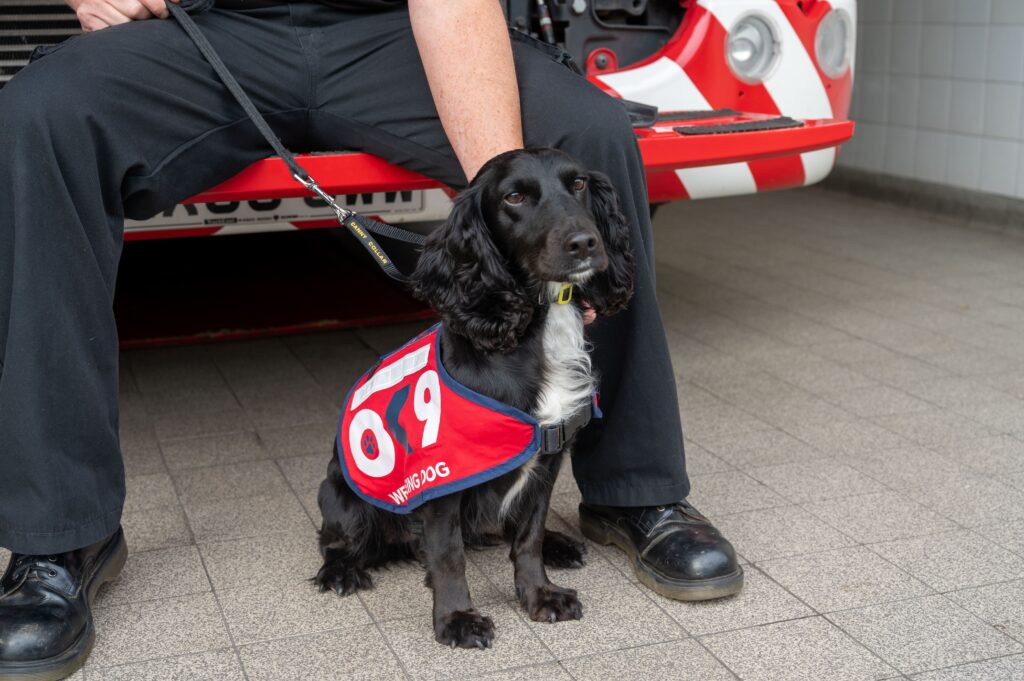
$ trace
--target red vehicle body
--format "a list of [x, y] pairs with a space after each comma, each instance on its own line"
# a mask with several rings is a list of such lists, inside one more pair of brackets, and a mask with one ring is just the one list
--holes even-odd
[[[819, 181], [833, 169], [838, 146], [852, 135], [853, 125], [847, 119], [852, 88], [857, 0], [544, 0], [553, 18], [553, 32], [546, 35], [563, 46], [586, 71], [588, 79], [611, 95], [656, 106], [662, 111], [703, 111], [705, 115], [683, 114], [685, 121], [663, 116], [653, 126], [635, 130], [648, 173], [651, 203], [741, 194], [802, 186]], [[153, 219], [125, 223], [127, 240], [329, 227], [335, 224], [324, 204], [308, 198], [277, 160], [267, 158], [228, 181]], [[361, 153], [315, 154], [303, 159], [321, 183], [353, 209], [397, 223], [432, 223], [444, 218], [451, 204], [439, 183]], [[24, 64], [33, 48], [80, 32], [74, 15], [61, 0], [20, 0], [0, 6], [0, 86]], [[535, 0], [503, 0], [511, 26], [543, 37]], [[742, 132], [725, 132], [727, 124], [772, 120], [783, 115], [803, 122], [802, 126]], [[699, 127], [709, 134], [681, 134], [675, 129]]]

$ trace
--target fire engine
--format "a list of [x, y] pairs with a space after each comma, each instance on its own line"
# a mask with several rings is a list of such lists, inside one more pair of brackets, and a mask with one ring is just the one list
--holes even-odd
[[[803, 187], [820, 181], [834, 168], [839, 146], [853, 135], [853, 124], [848, 120], [855, 56], [856, 0], [504, 0], [510, 25], [566, 51], [594, 84], [611, 96], [649, 105], [647, 121], [639, 121], [635, 130], [647, 172], [651, 204]], [[290, 230], [337, 226], [324, 203], [304, 196], [279, 160], [270, 158], [254, 164], [235, 177], [149, 220], [126, 222], [126, 240]], [[368, 155], [341, 150], [301, 157], [301, 163], [349, 208], [395, 223], [426, 226], [444, 218], [450, 208], [449, 191], [437, 182]], [[74, 14], [60, 0], [5, 0], [0, 7], [0, 87], [24, 65], [34, 47], [54, 43], [80, 32]]]

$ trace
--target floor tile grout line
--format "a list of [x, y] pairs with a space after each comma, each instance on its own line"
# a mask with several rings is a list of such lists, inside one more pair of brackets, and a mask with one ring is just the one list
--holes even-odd
[[947, 666], [912, 673], [916, 677], [922, 674], [956, 669], [1007, 658], [1024, 656], [1024, 653], [1018, 652], [1009, 653], [966, 662], [962, 662]]
[[[813, 260], [808, 260], [802, 259], [798, 261], [802, 266], [807, 267], [825, 276], [830, 276], [843, 281], [857, 285], [866, 287], [871, 285], [865, 283], [851, 278], [842, 276], [815, 266]], [[788, 244], [792, 247], [801, 249], [808, 251], [812, 254], [819, 257], [823, 255], [827, 257], [836, 258], [835, 253], [828, 250], [809, 248], [806, 242], [793, 241], [792, 239], [788, 239], [783, 235], [781, 241]], [[855, 259], [839, 256], [841, 260], [845, 260], [861, 267], [877, 267], [891, 275], [906, 276], [903, 272], [878, 266], [876, 262], [861, 262]], [[900, 293], [898, 289], [887, 288], [874, 283], [872, 285], [880, 288], [882, 293], [892, 295], [894, 294], [918, 304], [924, 304], [941, 310], [945, 309], [904, 296]], [[718, 260], [723, 262], [728, 266], [753, 272], [759, 276], [763, 276], [781, 281], [786, 284], [798, 288], [805, 288], [762, 272], [748, 268], [741, 267], [730, 262]], [[750, 252], [749, 245], [731, 240], [726, 235], [720, 239], [733, 248], [738, 248], [744, 251]], [[910, 278], [915, 281], [928, 281], [916, 275]], [[715, 260], [715, 258], [706, 254], [701, 254], [706, 258]], [[950, 290], [956, 291], [960, 291], [960, 289], [950, 288]], [[825, 296], [828, 297], [835, 299], [833, 296]], [[660, 260], [658, 264], [662, 264]]]
[[[292, 495], [302, 508], [304, 513], [309, 520], [316, 534], [317, 540], [319, 537], [319, 529], [317, 526], [317, 520], [305, 506], [302, 502], [302, 498], [286, 474], [278, 459], [271, 459], [275, 468], [284, 480], [287, 487]], [[326, 470], [325, 475], [326, 478]]]
[[896, 664], [885, 657], [880, 653], [874, 650], [863, 641], [856, 637], [829, 617], [823, 614], [822, 617], [828, 622], [872, 655], [899, 675], [906, 674]]
[[734, 671], [722, 662], [714, 653], [709, 650], [694, 637], [688, 635], [683, 638], [665, 641], [660, 641], [641, 644], [612, 650], [573, 656], [562, 658], [558, 660], [559, 664], [565, 668], [570, 677], [576, 681], [586, 681], [572, 674], [571, 670], [565, 667], [563, 663], [566, 662], [589, 659], [599, 655], [614, 654], [630, 651], [638, 650], [676, 643], [680, 643], [691, 641], [707, 652], [727, 671], [738, 681], [741, 680]]
[[741, 681], [739, 674], [727, 664], [715, 653], [696, 635], [674, 617], [655, 599], [651, 595], [650, 590], [641, 584], [641, 591], [645, 598], [664, 614], [677, 624], [690, 640], [693, 640], [701, 649], [705, 650], [708, 654], [734, 677], [737, 681]]
[[248, 681], [249, 678], [248, 673], [241, 656], [241, 652], [223, 607], [221, 600], [216, 591], [206, 563], [206, 559], [199, 547], [195, 545], [198, 556], [215, 602], [223, 625], [232, 649], [238, 662], [244, 678]]
[[206, 654], [219, 651], [230, 651], [235, 652], [234, 646], [222, 646], [224, 647], [212, 648], [200, 651], [196, 651], [159, 656], [105, 665], [92, 665], [87, 662], [85, 667], [82, 668], [88, 676], [90, 672], [95, 675], [99, 671], [155, 662], [179, 659], [192, 656]]
[[[911, 596], [872, 603], [868, 605], [898, 602], [934, 595], [939, 592], [916, 576], [888, 559], [870, 550], [866, 544], [858, 544], [850, 547], [840, 547], [810, 554], [803, 554], [803, 556], [818, 555], [854, 548], [862, 548], [889, 565], [897, 571], [930, 590], [932, 593]], [[755, 567], [767, 577], [819, 614], [823, 615], [831, 613], [856, 609], [869, 606], [855, 606], [830, 610], [820, 610], [802, 599], [771, 575], [762, 564], [754, 563]], [[789, 560], [789, 558], [769, 559], [770, 560]]]
[[[991, 524], [970, 528], [976, 533], [1003, 549], [1019, 557], [1024, 558], [1024, 551], [1019, 551], [1012, 549], [1005, 545], [987, 536], [980, 531], [985, 528], [992, 527], [995, 523]], [[1014, 521], [1016, 522], [1024, 524], [1024, 521]]]
[[[365, 610], [370, 614], [371, 622], [383, 642], [391, 655], [397, 662], [404, 678], [408, 681], [415, 681], [415, 678], [407, 668], [405, 663], [395, 650], [383, 629], [382, 623], [377, 621], [361, 597], [359, 599]], [[355, 595], [359, 596], [358, 591]]]
[[[779, 278], [770, 274], [766, 274], [748, 268], [737, 266], [727, 261], [723, 261], [712, 256], [702, 255], [706, 258], [714, 262], [724, 263], [726, 266], [780, 282], [784, 285], [792, 287], [812, 294], [821, 295], [833, 299], [837, 304], [845, 306], [852, 305], [883, 319], [890, 319], [884, 315], [880, 315], [872, 310], [858, 306], [855, 302], [843, 300], [800, 286]], [[760, 302], [777, 307], [779, 307], [775, 300], [769, 299], [759, 298], [746, 291], [732, 288], [719, 282], [714, 281], [700, 275], [688, 272], [670, 264], [664, 263], [659, 264], [666, 266], [683, 275], [687, 275], [695, 277], [715, 287], [721, 287]], [[780, 338], [772, 334], [750, 326], [745, 324], [740, 320], [736, 320], [722, 314], [713, 309], [699, 303], [690, 301], [687, 299], [681, 298], [669, 291], [664, 291], [674, 297], [702, 308], [713, 314], [725, 317], [736, 323], [747, 326], [753, 330], [770, 336], [785, 343], [785, 339]], [[798, 311], [789, 310], [783, 307], [782, 309], [805, 318], [814, 323], [828, 327], [834, 330], [859, 339], [869, 342], [874, 343], [871, 339], [864, 338], [848, 331], [836, 327], [823, 321], [807, 317]], [[945, 339], [950, 340], [945, 334], [941, 334], [933, 330], [911, 325], [914, 328], [918, 328], [935, 334]], [[885, 348], [899, 355], [916, 359], [920, 359], [913, 355], [909, 355], [890, 348]], [[975, 346], [957, 338], [957, 342], [963, 343], [979, 350], [987, 350], [989, 349], [981, 346]], [[851, 282], [857, 285], [864, 285], [857, 282]], [[920, 302], [909, 299], [912, 302]], [[954, 372], [948, 372], [954, 375]]]
[[[1018, 653], [1024, 653], [1024, 641], [999, 629], [994, 623], [987, 621], [980, 616], [963, 605], [950, 598], [948, 595], [954, 592], [951, 591], [947, 592], [942, 592], [938, 594], [947, 602], [951, 604], [958, 609], [964, 611], [976, 620], [1005, 638], [1017, 644], [1019, 647]], [[982, 585], [986, 587], [991, 585]]]
[[[937, 511], [923, 504], [916, 499], [901, 493], [897, 490], [889, 489], [889, 493], [895, 494], [900, 501], [908, 502], [943, 519], [953, 523], [955, 527], [951, 529], [947, 528], [940, 530], [930, 531], [905, 537], [900, 537], [871, 541], [863, 541], [844, 533], [852, 539], [863, 545], [878, 544], [906, 539], [936, 535], [957, 530], [963, 530], [970, 529]], [[797, 504], [800, 508], [835, 530], [842, 532], [842, 530], [831, 523], [825, 518], [805, 507], [817, 503], [826, 503], [830, 501], [840, 501], [859, 498], [857, 496], [872, 496], [886, 491], [862, 495], [858, 495], [820, 502], [813, 502], [802, 504]]]
[[[942, 594], [938, 593], [933, 595], [920, 597], [916, 599], [907, 599], [898, 602], [928, 598], [941, 598], [955, 607], [969, 615], [983, 624], [988, 628], [1000, 634], [1005, 638], [1019, 645], [1020, 649], [1007, 655], [994, 657], [1004, 657], [1010, 655], [1021, 654], [1024, 650], [1024, 646], [1016, 639], [1000, 631], [993, 625], [983, 620], [952, 600], [947, 598]], [[865, 643], [848, 632], [828, 615], [833, 613], [822, 615], [831, 623], [895, 669], [899, 673], [905, 675], [911, 674], [916, 675], [936, 670], [931, 668], [909, 672], [905, 672], [889, 661], [873, 650]], [[891, 605], [887, 603], [868, 606], [859, 609], [864, 609], [881, 605]], [[972, 660], [965, 663], [966, 664], [982, 660]]]
[[[844, 546], [840, 546], [824, 549], [783, 554], [754, 560], [747, 558], [749, 564], [756, 565], [765, 561], [796, 558], [813, 555], [843, 548], [848, 548], [856, 546], [868, 547], [874, 544], [886, 543], [890, 541], [900, 541], [904, 539], [912, 539], [924, 537], [928, 537], [969, 528], [957, 528], [952, 530], [948, 529], [928, 533], [894, 540], [884, 540], [870, 544], [858, 541], [846, 535], [853, 543]], [[753, 513], [757, 511], [745, 511], [739, 513], [727, 514], [719, 517], [733, 517], [749, 513]], [[777, 507], [780, 508], [789, 508], [787, 507]], [[843, 533], [839, 530], [835, 530], [838, 532]], [[836, 529], [831, 526], [829, 528]]]
[[[911, 573], [877, 551], [874, 547], [890, 543], [911, 541], [921, 539], [937, 538], [942, 535], [967, 532], [997, 547], [1002, 548], [993, 541], [969, 528], [963, 528], [898, 539], [863, 544], [861, 545], [877, 556], [907, 573], [930, 588], [937, 594], [944, 594], [971, 588], [977, 588], [1016, 581], [1024, 579], [1024, 573], [1017, 577], [988, 583], [958, 588], [942, 590], [930, 584], [920, 577]], [[1016, 553], [1003, 549], [1015, 557], [1019, 557]]]

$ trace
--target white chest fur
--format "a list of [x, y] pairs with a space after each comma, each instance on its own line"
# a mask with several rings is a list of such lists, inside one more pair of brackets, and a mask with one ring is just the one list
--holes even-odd
[[[532, 415], [542, 426], [553, 425], [566, 420], [589, 402], [592, 398], [595, 386], [581, 312], [576, 305], [552, 303], [549, 308], [543, 331], [544, 366], [543, 378], [537, 403]], [[520, 468], [518, 477], [503, 499], [499, 516], [504, 517], [511, 511], [518, 496], [525, 487], [538, 462], [538, 457], [534, 457]], [[556, 296], [559, 284], [549, 284], [551, 299]]]
[[545, 364], [540, 395], [533, 416], [543, 425], [551, 425], [565, 420], [586, 404], [591, 398], [594, 388], [594, 380], [591, 373], [591, 362], [585, 337], [582, 316], [578, 307], [571, 304], [552, 304], [549, 308], [543, 332], [543, 343]]

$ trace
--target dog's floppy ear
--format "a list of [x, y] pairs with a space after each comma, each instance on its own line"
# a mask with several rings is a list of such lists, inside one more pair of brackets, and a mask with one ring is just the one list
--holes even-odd
[[633, 293], [635, 260], [630, 242], [628, 225], [620, 207], [618, 197], [608, 177], [601, 173], [591, 171], [589, 185], [592, 213], [605, 245], [608, 258], [607, 270], [597, 274], [583, 287], [588, 300], [599, 316], [608, 316], [625, 308]]
[[507, 351], [513, 349], [532, 318], [534, 306], [530, 302], [524, 289], [510, 272], [506, 261], [495, 246], [481, 211], [482, 183], [478, 182], [463, 191], [455, 200], [451, 214], [443, 226], [429, 236], [412, 278], [413, 293], [440, 313], [450, 330], [465, 337], [478, 349], [486, 351]]

